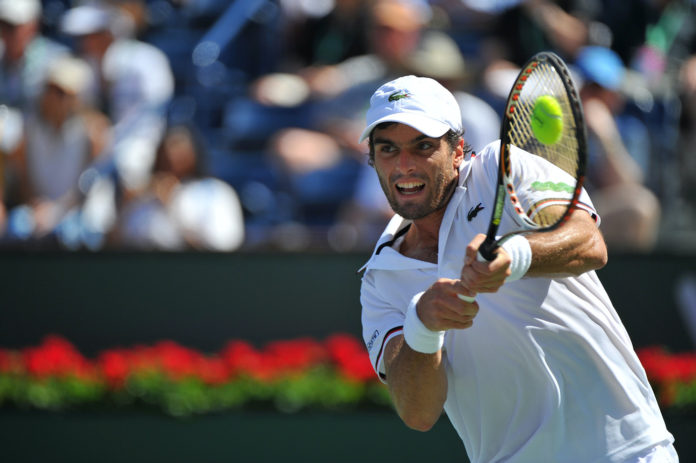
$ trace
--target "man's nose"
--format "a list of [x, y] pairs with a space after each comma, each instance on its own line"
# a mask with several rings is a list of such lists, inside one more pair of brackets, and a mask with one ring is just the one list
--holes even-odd
[[407, 173], [413, 170], [415, 165], [414, 161], [414, 157], [412, 153], [408, 150], [402, 149], [398, 156], [397, 165], [400, 172]]

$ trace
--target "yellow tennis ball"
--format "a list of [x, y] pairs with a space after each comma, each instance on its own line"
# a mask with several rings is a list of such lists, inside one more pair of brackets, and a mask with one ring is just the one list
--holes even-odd
[[557, 143], [561, 139], [563, 132], [563, 123], [562, 110], [560, 104], [553, 96], [547, 95], [543, 95], [536, 99], [532, 112], [531, 123], [532, 130], [536, 138], [543, 144], [550, 145]]

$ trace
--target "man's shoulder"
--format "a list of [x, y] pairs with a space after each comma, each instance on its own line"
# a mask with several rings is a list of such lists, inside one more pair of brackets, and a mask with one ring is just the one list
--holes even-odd
[[471, 156], [463, 166], [460, 171], [460, 186], [476, 189], [481, 182], [486, 183], [495, 182], [497, 174], [497, 167], [499, 155], [500, 141], [496, 140], [488, 144], [478, 151], [472, 152]]
[[70, 48], [66, 45], [50, 37], [42, 35], [38, 35], [31, 41], [27, 47], [27, 54], [39, 53], [50, 54], [52, 55], [57, 54], [67, 54], [70, 52]]
[[487, 161], [492, 159], [496, 159], [498, 155], [500, 147], [500, 140], [494, 140], [487, 144], [482, 149], [472, 153], [472, 160], [478, 159], [480, 160]]
[[40, 72], [39, 69], [47, 69], [56, 59], [70, 54], [70, 49], [65, 45], [50, 38], [43, 36], [37, 36], [29, 44], [25, 52], [26, 66], [30, 68], [32, 72]]

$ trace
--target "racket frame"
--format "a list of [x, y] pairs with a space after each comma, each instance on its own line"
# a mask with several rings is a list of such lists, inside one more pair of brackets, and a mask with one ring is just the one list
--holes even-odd
[[[586, 130], [581, 101], [569, 70], [562, 59], [554, 53], [547, 51], [536, 54], [527, 61], [519, 73], [509, 93], [501, 126], [498, 176], [493, 209], [485, 240], [479, 248], [479, 255], [489, 262], [495, 258], [495, 251], [507, 239], [516, 234], [528, 233], [536, 231], [543, 232], [554, 230], [567, 221], [578, 203], [584, 182], [587, 159], [587, 153]], [[544, 227], [540, 226], [531, 220], [521, 206], [516, 194], [514, 186], [510, 177], [510, 142], [509, 131], [516, 108], [519, 102], [520, 95], [529, 76], [542, 61], [548, 62], [559, 75], [568, 97], [575, 122], [574, 126], [575, 136], [578, 146], [578, 160], [576, 172], [576, 185], [571, 199], [562, 217], [552, 224]], [[513, 208], [526, 228], [508, 233], [496, 240], [496, 235], [504, 212], [506, 195], [510, 198]]]

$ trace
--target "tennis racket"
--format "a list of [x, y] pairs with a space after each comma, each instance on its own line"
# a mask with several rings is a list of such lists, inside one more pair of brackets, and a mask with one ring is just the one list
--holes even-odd
[[[578, 203], [584, 179], [587, 158], [585, 124], [580, 98], [567, 67], [561, 58], [550, 52], [540, 52], [532, 57], [522, 68], [516, 79], [508, 97], [501, 125], [499, 167], [494, 206], [486, 238], [479, 249], [479, 260], [493, 260], [497, 248], [513, 235], [534, 232], [550, 231], [562, 225], [568, 218]], [[523, 183], [514, 166], [526, 160], [513, 158], [524, 154], [514, 148], [520, 148], [532, 156], [539, 164], [549, 163], [559, 168], [567, 174], [562, 182], [553, 183], [541, 178], [537, 180], [526, 178]], [[518, 220], [520, 228], [497, 238], [497, 233], [506, 206], [506, 197]], [[539, 191], [546, 190], [542, 201], [531, 189]], [[461, 297], [466, 300], [474, 298]]]

